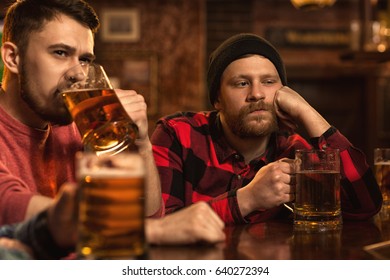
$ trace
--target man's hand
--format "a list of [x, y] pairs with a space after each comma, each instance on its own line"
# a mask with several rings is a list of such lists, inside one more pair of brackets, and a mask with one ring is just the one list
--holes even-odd
[[114, 89], [120, 101], [128, 114], [138, 127], [139, 131], [139, 140], [143, 141], [146, 140], [148, 141], [148, 129], [147, 110], [147, 106], [143, 96], [139, 94], [133, 90], [128, 90]]
[[279, 120], [280, 129], [285, 129], [291, 131], [295, 131], [298, 127], [298, 123], [300, 122], [299, 117], [299, 111], [302, 105], [308, 105], [306, 101], [297, 93], [288, 87], [284, 86], [276, 92], [274, 99], [274, 106], [276, 114]]
[[274, 99], [274, 104], [275, 110], [279, 120], [280, 127], [281, 129], [286, 128], [289, 130], [295, 130], [299, 125], [303, 125], [307, 132], [310, 137], [319, 137], [326, 131], [330, 128], [330, 124], [301, 96], [297, 92], [286, 86], [284, 86], [276, 92]]
[[206, 202], [198, 202], [177, 212], [168, 215], [160, 219], [148, 219], [146, 222], [146, 235], [149, 243], [156, 244], [189, 244], [198, 242], [217, 243], [225, 240], [224, 225], [223, 221], [219, 217]]
[[269, 209], [280, 205], [287, 202], [295, 200], [295, 170], [293, 160], [285, 158], [274, 162], [270, 163], [259, 170], [251, 182], [246, 186], [237, 191], [237, 198], [240, 209], [242, 215], [245, 216], [254, 211], [260, 209]]

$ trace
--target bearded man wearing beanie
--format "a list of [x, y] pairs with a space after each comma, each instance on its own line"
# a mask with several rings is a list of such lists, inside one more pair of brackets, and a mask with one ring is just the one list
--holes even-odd
[[[359, 220], [370, 218], [380, 210], [382, 202], [381, 193], [363, 153], [354, 147], [336, 128], [332, 126], [309, 104], [296, 92], [288, 87], [284, 64], [277, 50], [266, 40], [254, 34], [238, 34], [226, 40], [211, 54], [207, 76], [207, 82], [210, 101], [216, 110], [204, 112], [180, 112], [160, 119], [152, 136], [153, 151], [160, 175], [164, 202], [167, 214], [188, 206], [200, 200], [205, 201], [210, 205], [226, 224], [255, 223], [290, 215], [283, 205], [295, 199], [294, 172], [291, 162], [297, 149], [326, 148], [340, 149], [341, 159], [341, 201], [343, 218]], [[311, 138], [307, 141], [294, 131], [298, 125], [302, 126]]]

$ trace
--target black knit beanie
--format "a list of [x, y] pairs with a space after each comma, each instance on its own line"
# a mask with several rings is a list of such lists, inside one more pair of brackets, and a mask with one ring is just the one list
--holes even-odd
[[266, 40], [254, 34], [245, 33], [241, 34], [238, 34], [231, 37], [225, 41], [210, 55], [208, 72], [207, 75], [207, 82], [210, 102], [213, 106], [217, 96], [220, 84], [220, 80], [223, 72], [230, 63], [247, 54], [258, 54], [267, 58], [273, 63], [277, 70], [283, 85], [287, 85], [287, 81], [285, 69], [282, 59], [276, 49]]

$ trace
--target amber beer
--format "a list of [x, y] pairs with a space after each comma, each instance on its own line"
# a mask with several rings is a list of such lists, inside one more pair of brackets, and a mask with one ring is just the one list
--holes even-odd
[[338, 150], [301, 150], [296, 153], [295, 165], [296, 163], [296, 190], [294, 208], [294, 225], [298, 227], [317, 228], [321, 228], [325, 229], [336, 228], [342, 223], [341, 214], [340, 189], [340, 163]]
[[336, 171], [324, 171], [320, 170], [310, 171], [306, 171], [297, 172], [296, 176], [297, 184], [296, 188], [295, 215], [295, 224], [304, 224], [339, 223], [341, 213], [340, 204], [340, 173]]
[[115, 93], [113, 89], [79, 89], [75, 90], [65, 91], [62, 94], [66, 105], [81, 134], [83, 143], [86, 151], [93, 151], [99, 154], [106, 153], [113, 154], [118, 153], [129, 147], [137, 137], [137, 127], [127, 114]]
[[136, 259], [143, 258], [145, 251], [144, 220], [144, 168], [142, 159], [139, 154], [125, 153], [112, 156], [99, 156], [83, 153], [78, 156], [78, 179], [81, 189], [79, 209], [79, 240], [77, 246], [77, 252], [80, 259]]
[[376, 179], [381, 191], [383, 199], [383, 205], [386, 206], [390, 206], [390, 161], [379, 161], [381, 162], [376, 162], [374, 165], [374, 170]]

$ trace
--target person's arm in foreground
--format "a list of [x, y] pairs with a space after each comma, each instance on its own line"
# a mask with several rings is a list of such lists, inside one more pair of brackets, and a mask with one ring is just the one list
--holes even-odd
[[[65, 184], [59, 193], [58, 197], [50, 207], [27, 221], [1, 229], [0, 233], [5, 232], [2, 236], [7, 238], [0, 238], [0, 245], [7, 250], [23, 252], [23, 255], [19, 258], [27, 258], [26, 254], [38, 259], [57, 259], [65, 257], [70, 253], [74, 251], [77, 239], [77, 186], [74, 184]], [[162, 218], [146, 219], [145, 230], [147, 241], [153, 244], [189, 244], [198, 242], [215, 243], [225, 240], [224, 228], [224, 224], [206, 203], [197, 203], [190, 207], [168, 216]], [[8, 254], [8, 255], [18, 257], [18, 254]]]
[[224, 227], [224, 223], [206, 202], [199, 202], [176, 212], [168, 215], [161, 219], [148, 219], [146, 225], [146, 235], [149, 243], [154, 244], [184, 244], [201, 242], [212, 243], [217, 243], [225, 240]]
[[27, 253], [31, 258], [42, 259], [58, 259], [66, 256], [73, 251], [76, 241], [76, 234], [77, 218], [75, 214], [77, 210], [75, 202], [76, 200], [76, 186], [73, 184], [65, 184], [58, 195], [58, 199], [51, 203], [49, 207], [45, 210], [25, 221], [17, 224], [2, 227], [0, 230], [0, 235], [7, 238], [0, 239], [0, 244], [10, 252], [15, 252], [19, 251], [25, 255]]

